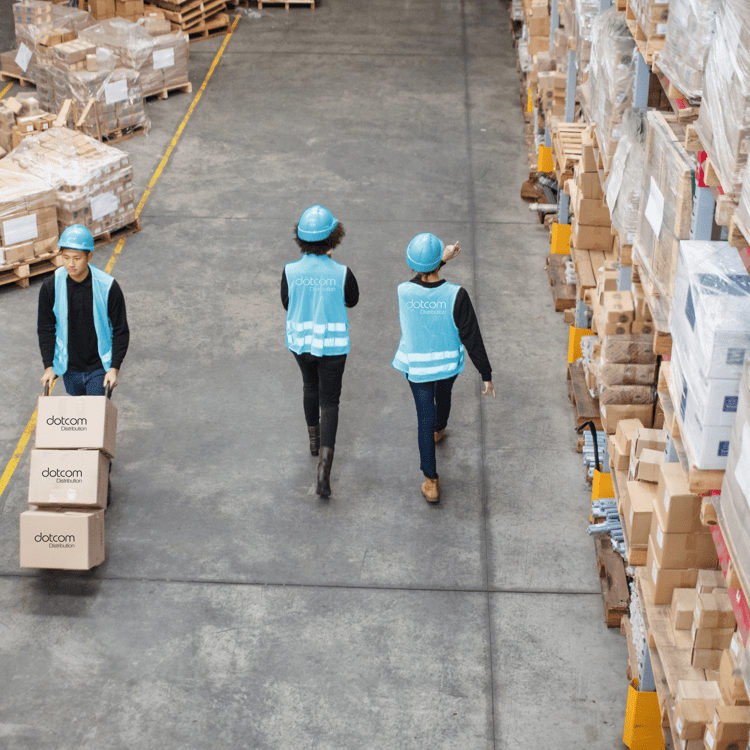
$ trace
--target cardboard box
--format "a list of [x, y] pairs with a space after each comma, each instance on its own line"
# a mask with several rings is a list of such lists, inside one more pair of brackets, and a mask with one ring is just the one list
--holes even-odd
[[631, 449], [632, 441], [637, 438], [638, 430], [644, 426], [639, 419], [623, 419], [618, 424], [615, 436], [621, 448], [629, 456]]
[[29, 505], [41, 507], [75, 507], [106, 508], [109, 467], [109, 460], [102, 452], [95, 450], [41, 450], [35, 449], [31, 451], [29, 486]]
[[661, 567], [656, 558], [654, 550], [654, 541], [649, 537], [646, 570], [655, 604], [670, 605], [672, 600], [674, 589], [694, 587], [697, 580], [698, 568], [672, 570]]
[[575, 183], [581, 192], [584, 199], [601, 199], [604, 197], [598, 172], [588, 173], [576, 171]]
[[[737, 624], [727, 590], [721, 591], [717, 590], [711, 593], [703, 593], [697, 594], [694, 612], [694, 623], [700, 628], [710, 628], [729, 629], [733, 632]], [[726, 648], [731, 644], [727, 643]]]
[[627, 419], [637, 419], [645, 425], [650, 426], [653, 422], [654, 407], [653, 404], [609, 404], [600, 406], [600, 410], [603, 426], [607, 434], [614, 434], [620, 421]]
[[665, 533], [659, 524], [658, 507], [653, 515], [649, 543], [653, 545], [654, 558], [660, 568], [665, 569], [715, 568], [718, 562], [716, 550], [711, 533], [699, 534], [693, 533], [683, 534]]
[[627, 486], [629, 498], [629, 509], [628, 514], [625, 518], [626, 524], [626, 529], [630, 543], [634, 545], [647, 545], [650, 532], [654, 502], [654, 492], [649, 484], [635, 481], [628, 481]]
[[117, 409], [106, 396], [82, 396], [78, 397], [66, 396], [41, 396], [38, 403], [35, 447], [41, 449], [85, 449], [100, 450], [112, 458], [115, 457], [117, 416]]
[[20, 567], [27, 568], [62, 569], [69, 570], [88, 570], [104, 561], [104, 510], [27, 510], [20, 515]]
[[637, 433], [635, 445], [635, 456], [640, 458], [641, 452], [645, 449], [649, 449], [657, 451], [664, 451], [666, 447], [666, 431], [657, 429], [650, 429], [643, 427]]
[[719, 677], [718, 682], [724, 701], [725, 705], [733, 705], [748, 706], [750, 703], [742, 675], [739, 667], [739, 663], [731, 648], [723, 650], [719, 668]]
[[719, 700], [707, 700], [700, 698], [693, 698], [675, 701], [675, 728], [681, 740], [702, 740], [708, 723], [712, 721], [715, 709], [719, 704]]
[[706, 730], [705, 741], [707, 746], [712, 750], [720, 750], [732, 742], [744, 748], [750, 738], [750, 707], [740, 706], [725, 706], [719, 705], [715, 710], [713, 721]]
[[585, 249], [606, 251], [611, 250], [613, 242], [610, 227], [592, 226], [580, 224], [575, 218], [571, 222], [572, 228], [571, 241], [574, 247]]
[[[715, 628], [701, 628], [696, 626], [695, 618], [691, 630], [694, 649], [699, 650], [704, 649], [717, 650], [722, 651], [728, 648], [731, 642], [734, 629], [730, 628], [721, 629]], [[717, 662], [715, 669], [719, 669], [719, 663]]]
[[664, 461], [665, 457], [664, 452], [651, 449], [643, 449], [640, 453], [640, 457], [635, 457], [631, 452], [631, 458], [630, 471], [633, 478], [639, 481], [648, 482], [656, 484], [658, 481], [660, 468]]
[[702, 570], [699, 574], [696, 586], [698, 593], [712, 593], [717, 589], [725, 591], [727, 587], [722, 570]]
[[679, 463], [662, 463], [659, 468], [657, 496], [657, 502], [660, 508], [660, 514], [665, 532], [676, 533], [703, 532], [707, 531], [700, 521], [701, 501], [701, 496], [690, 492], [687, 476]]
[[691, 666], [697, 669], [717, 670], [720, 664], [721, 650], [709, 649], [702, 649], [694, 648], [691, 653]]
[[608, 450], [612, 465], [615, 471], [619, 471], [628, 472], [630, 456], [629, 455], [629, 450], [625, 450], [618, 440], [616, 435], [609, 439]]
[[676, 588], [673, 592], [671, 610], [673, 630], [692, 630], [695, 606], [698, 594], [695, 588]]

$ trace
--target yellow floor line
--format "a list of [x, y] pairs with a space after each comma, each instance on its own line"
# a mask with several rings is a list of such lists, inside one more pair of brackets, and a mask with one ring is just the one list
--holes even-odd
[[12, 87], [13, 83], [9, 83], [0, 93], [0, 99], [2, 99], [5, 95]]
[[[200, 99], [233, 33], [236, 28], [240, 18], [238, 13], [221, 47], [217, 53], [202, 85], [191, 104], [161, 161], [150, 181], [148, 186], [136, 209], [136, 216], [139, 216], [152, 190], [163, 171], [175, 146]], [[20, 460], [36, 426], [37, 410], [35, 410], [26, 426], [13, 454], [0, 479], [0, 498], [5, 490]], [[114, 251], [105, 268], [106, 273], [110, 273], [120, 254], [127, 238], [122, 238], [118, 242]], [[0, 95], [1, 99], [13, 84], [9, 84]]]

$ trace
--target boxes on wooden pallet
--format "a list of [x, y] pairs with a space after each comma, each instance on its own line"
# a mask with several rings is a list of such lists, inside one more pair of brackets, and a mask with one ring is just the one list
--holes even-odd
[[138, 82], [143, 97], [147, 97], [166, 89], [188, 83], [188, 71], [187, 67], [189, 39], [187, 35], [180, 33], [162, 35], [157, 37], [151, 36], [142, 25], [136, 24], [124, 18], [117, 18], [93, 26], [82, 32], [81, 38], [101, 48], [105, 48], [114, 53], [118, 67], [129, 68], [139, 73]]
[[58, 238], [57, 215], [55, 201], [55, 192], [49, 183], [30, 174], [0, 170], [0, 267], [16, 265], [56, 251]]
[[750, 131], [750, 17], [745, 0], [725, 0], [715, 23], [716, 32], [711, 44], [705, 69], [703, 93], [696, 131], [721, 180], [722, 186], [727, 193], [740, 193], [743, 169], [747, 160]]
[[631, 246], [634, 242], [640, 208], [640, 198], [642, 190], [641, 180], [644, 168], [646, 131], [645, 110], [630, 108], [623, 113], [622, 134], [615, 151], [605, 185], [606, 203], [610, 212], [612, 225], [618, 233], [622, 244]]
[[673, 593], [671, 607], [670, 611], [672, 624], [674, 630], [692, 630], [695, 606], [697, 601], [698, 593], [695, 588], [676, 588]]
[[635, 62], [635, 43], [621, 13], [613, 6], [595, 19], [592, 30], [592, 51], [588, 79], [579, 89], [579, 97], [587, 120], [595, 124], [599, 149], [606, 171], [621, 134], [622, 115], [631, 105], [633, 93]]
[[728, 706], [720, 705], [715, 708], [713, 720], [707, 727], [704, 739], [706, 750], [733, 750], [733, 748], [746, 747], [750, 738], [750, 707], [744, 706]]
[[134, 21], [143, 16], [144, 10], [144, 5], [143, 0], [116, 0], [115, 5], [115, 11], [117, 16], [129, 20]]
[[61, 228], [77, 223], [89, 227], [95, 237], [116, 230], [135, 220], [133, 172], [127, 153], [77, 132], [64, 128], [54, 128], [26, 139], [11, 155], [0, 161], [0, 168], [13, 168], [36, 176], [55, 186], [59, 224]]
[[710, 46], [714, 36], [714, 23], [719, 7], [719, 0], [670, 0], [670, 11], [666, 27], [664, 48], [660, 53], [658, 63], [660, 68], [679, 91], [691, 100], [699, 99], [702, 95], [704, 70]]
[[680, 240], [690, 238], [694, 171], [696, 164], [694, 158], [685, 151], [674, 123], [670, 123], [662, 113], [648, 111], [648, 127], [646, 140], [645, 169], [642, 176], [642, 190], [641, 203], [633, 250], [640, 264], [640, 279], [650, 296], [663, 306], [664, 318], [668, 319], [673, 294]]
[[107, 19], [114, 18], [116, 14], [116, 0], [88, 0], [88, 4], [89, 10], [95, 19], [99, 21]]
[[680, 739], [686, 743], [700, 740], [700, 749], [704, 747], [702, 742], [707, 725], [711, 722], [716, 706], [720, 704], [720, 699], [709, 700], [702, 698], [690, 698], [675, 701], [675, 729]]
[[737, 632], [733, 637], [733, 642], [722, 654], [719, 669], [719, 677], [718, 682], [725, 705], [736, 705], [749, 706], [750, 702], [740, 669], [740, 663], [738, 658], [740, 643]]
[[627, 501], [623, 506], [623, 517], [625, 521], [627, 535], [631, 546], [646, 550], [648, 543], [653, 513], [655, 494], [655, 488], [652, 483], [630, 480], [627, 483]]
[[642, 40], [654, 41], [663, 39], [667, 29], [667, 24], [670, 13], [670, 7], [669, 0], [628, 0], [627, 9], [627, 16], [636, 22], [638, 29], [638, 38]]
[[[86, 134], [100, 138], [131, 128], [142, 128], [145, 133], [151, 125], [145, 111], [137, 71], [117, 67], [116, 55], [110, 50], [98, 47], [82, 39], [53, 47], [54, 78], [58, 97], [72, 98], [79, 113], [88, 112], [81, 126]], [[87, 70], [91, 55], [96, 55], [96, 70]], [[91, 100], [93, 105], [86, 108]]]

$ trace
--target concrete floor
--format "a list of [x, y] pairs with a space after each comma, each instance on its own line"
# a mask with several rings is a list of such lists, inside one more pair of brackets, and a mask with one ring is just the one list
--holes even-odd
[[[526, 166], [525, 141], [506, 3], [498, 0], [322, 0], [318, 10], [272, 8], [242, 20], [142, 215], [143, 231], [129, 238], [113, 272], [126, 294], [132, 337], [115, 397], [120, 419], [105, 563], [89, 573], [19, 570], [17, 518], [27, 503], [28, 449], [0, 501], [0, 747], [10, 750], [144, 748], [447, 750], [620, 748], [627, 690], [625, 640], [605, 627], [592, 542], [586, 534], [587, 494], [565, 383], [566, 326], [553, 309], [544, 263], [549, 237], [518, 197]], [[390, 364], [399, 336], [395, 286], [409, 277], [403, 254], [411, 236], [429, 230], [466, 248], [444, 275], [467, 288], [478, 311], [499, 397], [480, 400], [480, 378], [470, 364], [457, 382], [448, 438], [439, 449], [442, 503], [430, 508], [421, 497], [414, 405], [407, 385]], [[291, 230], [302, 209], [316, 201], [330, 207], [348, 229], [334, 257], [352, 267], [360, 283], [361, 304], [349, 314], [353, 344], [346, 371], [330, 502], [313, 494], [315, 463], [307, 451], [299, 372], [284, 345], [278, 286], [283, 263], [298, 257]], [[28, 290], [0, 287], [0, 470], [6, 465], [35, 406], [41, 369], [35, 331], [37, 279]], [[126, 143], [142, 193], [191, 100], [181, 95], [148, 104], [152, 133]], [[191, 78], [197, 91], [223, 39], [191, 46]], [[103, 268], [112, 246], [94, 256]]]

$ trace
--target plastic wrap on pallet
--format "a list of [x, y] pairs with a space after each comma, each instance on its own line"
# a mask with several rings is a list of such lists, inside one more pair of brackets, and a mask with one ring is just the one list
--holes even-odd
[[37, 177], [17, 170], [9, 171], [0, 170], [0, 268], [10, 267], [31, 260], [35, 257], [45, 255], [56, 250], [58, 238], [58, 230], [54, 188], [49, 183]]
[[609, 335], [604, 337], [601, 349], [601, 358], [610, 363], [628, 364], [628, 363], [648, 365], [656, 363], [657, 357], [654, 351], [654, 336], [649, 334], [625, 334], [621, 335]]
[[714, 24], [719, 7], [719, 0], [671, 0], [669, 17], [667, 23], [664, 49], [659, 54], [658, 65], [676, 88], [691, 100], [697, 100], [702, 96], [704, 71], [708, 54], [714, 35]]
[[649, 111], [645, 151], [645, 166], [642, 176], [641, 204], [633, 251], [641, 266], [641, 281], [657, 309], [652, 311], [668, 320], [674, 286], [680, 240], [690, 238], [693, 185], [696, 163], [694, 157], [685, 151], [679, 135], [675, 133], [669, 123], [660, 113]]
[[523, 21], [523, 4], [522, 0], [512, 0], [511, 9], [511, 19], [515, 21]]
[[695, 129], [719, 176], [725, 191], [731, 193], [740, 192], [743, 169], [747, 160], [750, 131], [750, 15], [746, 0], [724, 0], [722, 10], [716, 20], [716, 33], [710, 48], [705, 69], [703, 96]]
[[745, 232], [750, 232], [750, 160], [748, 160], [744, 172], [740, 197], [736, 213], [741, 222]]
[[185, 33], [175, 33], [153, 37], [146, 30], [144, 26], [122, 18], [116, 18], [103, 21], [85, 30], [79, 36], [101, 48], [107, 48], [115, 54], [118, 67], [134, 69], [139, 75], [138, 81], [144, 98], [171, 87], [182, 85], [188, 83], [188, 71], [187, 67], [189, 38]]
[[84, 224], [97, 236], [113, 231], [135, 220], [133, 172], [127, 153], [75, 131], [64, 128], [55, 128], [25, 139], [13, 152], [0, 162], [0, 168], [20, 169], [49, 183], [55, 188], [60, 226], [64, 227], [75, 223]]
[[666, 33], [668, 20], [671, 13], [671, 4], [670, 0], [629, 0], [628, 4], [629, 12], [633, 14], [642, 34], [649, 39], [657, 37], [662, 37]]
[[642, 187], [641, 182], [644, 167], [646, 130], [645, 110], [630, 108], [623, 113], [622, 134], [616, 149], [605, 185], [605, 194], [610, 211], [612, 224], [618, 232], [621, 244], [632, 245], [634, 241], [638, 220]]
[[593, 23], [601, 12], [599, 0], [575, 0], [576, 60], [578, 72], [578, 82], [583, 81], [588, 70], [592, 52]]
[[726, 242], [684, 241], [680, 247], [670, 327], [673, 341], [688, 360], [684, 364], [700, 371], [704, 378], [735, 379], [741, 377], [745, 356], [750, 347], [750, 279], [736, 250]]
[[599, 399], [600, 405], [618, 404], [621, 405], [646, 405], [654, 403], [656, 399], [656, 390], [653, 386], [631, 385], [600, 385], [599, 390]]
[[612, 156], [622, 132], [622, 116], [631, 105], [633, 96], [636, 46], [622, 13], [614, 6], [595, 18], [592, 28], [592, 51], [588, 79], [579, 88], [579, 96], [587, 121], [596, 123], [599, 148], [605, 155]]
[[[78, 47], [66, 48], [65, 44], [54, 48], [54, 63], [55, 95], [59, 107], [66, 98], [72, 98], [77, 111], [82, 118], [90, 99], [94, 101], [81, 125], [84, 133], [98, 138], [129, 129], [141, 127], [148, 131], [151, 123], [145, 111], [137, 71], [116, 66], [116, 56], [112, 51], [101, 47], [96, 48], [89, 42], [79, 38], [76, 43]], [[89, 49], [95, 50], [95, 70], [81, 69], [82, 64], [88, 65]], [[86, 63], [77, 60], [82, 55]]]

